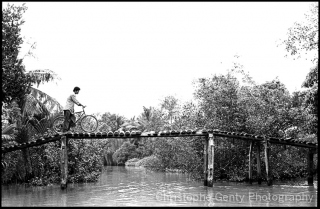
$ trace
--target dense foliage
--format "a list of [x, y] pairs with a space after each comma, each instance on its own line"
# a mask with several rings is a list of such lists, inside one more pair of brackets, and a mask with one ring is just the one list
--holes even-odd
[[[7, 6], [2, 9], [2, 91], [2, 115], [1, 119], [2, 125], [2, 146], [7, 146], [36, 140], [40, 137], [52, 134], [50, 131], [53, 119], [61, 114], [62, 107], [56, 100], [45, 93], [32, 86], [59, 79], [57, 75], [52, 71], [47, 69], [39, 69], [26, 72], [22, 59], [26, 56], [18, 56], [20, 52], [20, 48], [24, 41], [20, 34], [21, 26], [24, 22], [22, 16], [27, 9], [26, 5], [18, 6], [8, 4]], [[51, 143], [38, 147], [30, 148], [2, 155], [2, 183], [21, 182], [30, 183], [40, 185], [56, 181], [59, 175], [59, 153], [59, 147]], [[96, 162], [93, 166], [88, 167], [77, 164], [78, 167], [69, 169], [75, 169], [77, 174], [74, 181], [84, 181], [92, 179], [96, 175], [90, 171], [99, 171], [99, 166]], [[96, 160], [96, 155], [89, 152], [84, 156], [89, 155], [91, 160]], [[101, 151], [99, 146], [93, 149], [94, 154]], [[77, 144], [71, 141], [71, 148]], [[84, 170], [84, 172], [77, 173], [77, 169]], [[32, 55], [32, 51], [29, 51], [27, 55]], [[71, 151], [70, 156], [72, 160], [73, 153]], [[88, 178], [88, 173], [93, 176]]]
[[24, 22], [22, 19], [22, 15], [27, 10], [26, 6], [17, 7], [13, 5], [11, 5], [2, 10], [2, 101], [8, 104], [12, 102], [12, 100], [20, 100], [24, 95], [28, 86], [28, 79], [21, 59], [18, 59], [19, 50], [20, 46], [23, 42], [20, 32], [21, 31], [20, 27]]
[[130, 159], [135, 158], [137, 157], [136, 146], [133, 144], [129, 142], [124, 142], [120, 148], [113, 154], [113, 160], [114, 158], [118, 166], [119, 165], [124, 165], [127, 160]]
[[312, 58], [311, 62], [315, 65], [311, 69], [302, 85], [307, 89], [303, 92], [304, 96], [304, 104], [302, 104], [310, 116], [309, 119], [309, 132], [317, 134], [318, 108], [318, 52], [319, 30], [318, 26], [319, 24], [319, 8], [318, 2], [310, 3], [310, 9], [305, 15], [304, 21], [299, 22], [295, 22], [293, 26], [288, 29], [288, 35], [287, 39], [283, 40], [282, 43], [293, 58], [301, 58], [303, 57], [307, 59], [307, 57], [303, 55], [308, 55]]
[[[30, 165], [29, 169], [32, 174], [30, 178], [26, 180], [26, 171], [24, 168], [23, 156], [20, 150], [4, 155], [2, 160], [6, 163], [5, 170], [2, 170], [2, 183], [29, 183], [33, 185], [46, 185], [60, 182], [60, 141], [49, 143], [36, 147], [29, 148]], [[106, 140], [94, 141], [84, 139], [80, 140], [69, 140], [68, 145], [68, 182], [89, 182], [96, 181], [100, 175], [103, 165], [103, 151], [107, 143]]]

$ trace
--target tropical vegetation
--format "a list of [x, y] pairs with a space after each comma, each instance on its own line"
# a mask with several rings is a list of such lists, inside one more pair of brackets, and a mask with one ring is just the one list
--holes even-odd
[[[99, 122], [98, 132], [119, 131], [127, 131], [156, 132], [168, 130], [184, 130], [215, 129], [281, 138], [292, 137], [312, 142], [318, 142], [318, 56], [311, 59], [315, 67], [311, 68], [302, 84], [303, 90], [290, 93], [284, 84], [278, 78], [259, 84], [254, 81], [239, 62], [234, 62], [225, 74], [215, 74], [210, 77], [198, 78], [194, 83], [194, 100], [182, 103], [174, 95], [168, 95], [155, 107], [143, 107], [140, 116], [128, 119], [121, 115], [108, 112], [95, 114]], [[19, 6], [9, 5], [2, 9], [2, 75], [2, 139], [2, 146], [6, 146], [33, 141], [40, 137], [52, 134], [51, 128], [53, 119], [61, 114], [62, 108], [56, 100], [37, 88], [41, 84], [59, 79], [58, 75], [48, 69], [35, 69], [27, 72], [23, 63], [23, 58], [19, 58], [19, 49], [24, 40], [20, 33], [23, 13], [28, 9], [25, 5]], [[69, 182], [88, 182], [97, 180], [104, 165], [126, 165], [144, 166], [150, 169], [162, 171], [177, 171], [189, 173], [195, 180], [203, 179], [203, 137], [185, 137], [177, 138], [167, 137], [157, 138], [147, 137], [138, 139], [101, 139], [93, 141], [86, 139], [68, 140]], [[2, 154], [1, 164], [2, 184], [17, 183], [28, 183], [34, 185], [45, 185], [59, 182], [60, 170], [60, 142], [56, 141], [39, 146]], [[249, 146], [248, 142], [218, 137], [216, 144], [215, 179], [219, 180], [243, 181], [247, 179]], [[306, 176], [306, 148], [287, 146], [271, 145], [271, 164], [273, 177], [280, 180]], [[307, 16], [307, 23], [297, 23], [289, 30], [288, 39], [283, 41], [286, 50], [295, 56], [303, 50], [318, 51], [318, 40], [316, 39], [318, 31], [318, 5], [314, 4]], [[314, 171], [317, 175], [317, 154]], [[257, 172], [254, 167], [253, 177]], [[262, 160], [262, 169], [265, 166]]]

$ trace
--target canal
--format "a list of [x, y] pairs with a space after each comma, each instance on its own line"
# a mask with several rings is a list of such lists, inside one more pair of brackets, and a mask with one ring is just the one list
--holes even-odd
[[243, 183], [220, 182], [214, 183], [214, 187], [205, 187], [202, 182], [191, 181], [187, 174], [158, 172], [150, 171], [144, 168], [130, 167], [107, 166], [103, 168], [103, 172], [98, 182], [92, 183], [68, 184], [67, 190], [61, 190], [60, 185], [56, 185], [40, 187], [29, 187], [18, 185], [2, 186], [2, 195], [1, 206], [95, 206], [273, 206], [287, 207], [298, 206], [306, 206], [317, 207], [317, 187], [318, 183], [316, 180], [313, 186], [308, 186], [306, 181], [286, 183], [276, 183], [272, 186], [267, 186], [264, 182], [262, 185]]

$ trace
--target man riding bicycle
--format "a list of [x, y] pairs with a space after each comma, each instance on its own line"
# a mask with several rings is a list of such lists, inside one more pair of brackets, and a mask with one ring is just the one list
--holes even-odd
[[75, 122], [74, 109], [74, 104], [76, 104], [79, 106], [83, 106], [84, 109], [86, 106], [81, 104], [76, 98], [76, 94], [78, 94], [80, 90], [80, 88], [79, 87], [75, 87], [73, 90], [74, 94], [70, 95], [67, 99], [66, 104], [63, 110], [64, 110], [64, 118], [63, 131], [64, 133], [70, 130], [71, 127], [75, 127], [76, 126]]

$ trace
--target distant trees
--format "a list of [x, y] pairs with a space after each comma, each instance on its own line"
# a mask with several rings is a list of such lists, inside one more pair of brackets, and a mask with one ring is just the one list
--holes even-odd
[[115, 131], [120, 129], [121, 127], [125, 122], [125, 117], [118, 114], [112, 114], [109, 112], [105, 112], [107, 113], [104, 113], [100, 116], [98, 117], [98, 121], [100, 125], [100, 126], [98, 129], [98, 131]]
[[153, 107], [149, 107], [149, 108], [143, 106], [143, 112], [137, 117], [137, 121], [139, 125], [136, 128], [141, 131], [158, 131], [162, 130], [164, 123], [163, 119], [163, 115], [162, 111], [157, 108]]
[[125, 162], [130, 159], [138, 157], [138, 154], [136, 150], [136, 146], [129, 142], [124, 142], [120, 148], [113, 154], [113, 158], [117, 165], [124, 165]]
[[281, 43], [285, 45], [287, 51], [294, 57], [300, 58], [303, 53], [308, 54], [308, 52], [313, 52], [314, 54], [312, 61], [315, 65], [311, 69], [302, 85], [302, 87], [306, 88], [305, 92], [300, 94], [304, 96], [304, 101], [303, 105], [309, 113], [309, 117], [307, 125], [309, 133], [317, 134], [318, 108], [318, 49], [319, 29], [318, 2], [310, 4], [310, 9], [305, 15], [305, 22], [295, 22], [293, 26], [288, 29], [288, 38]]
[[306, 88], [305, 92], [303, 93], [304, 97], [303, 104], [302, 104], [305, 109], [309, 114], [310, 116], [308, 120], [309, 121], [308, 132], [311, 134], [318, 134], [318, 64], [310, 69], [310, 71], [306, 77], [305, 81], [303, 82], [302, 87]]
[[226, 75], [215, 75], [211, 78], [202, 78], [198, 79], [197, 86], [195, 92], [195, 97], [199, 102], [199, 106], [201, 110], [204, 114], [204, 120], [208, 122], [205, 123], [206, 127], [212, 129], [218, 128], [222, 130], [230, 131], [231, 130], [236, 131], [240, 130], [241, 113], [237, 105], [238, 91], [239, 84], [236, 78], [230, 72]]
[[302, 53], [310, 51], [315, 52], [314, 57], [312, 60], [314, 63], [318, 63], [318, 43], [319, 31], [318, 27], [319, 23], [318, 14], [319, 13], [318, 8], [318, 2], [310, 4], [310, 9], [305, 15], [305, 22], [295, 22], [293, 26], [288, 29], [288, 35], [287, 39], [282, 42], [285, 46], [288, 52], [295, 57], [300, 58]]
[[174, 129], [173, 126], [172, 126], [176, 116], [179, 114], [179, 106], [178, 99], [173, 96], [166, 96], [163, 100], [160, 105], [161, 105], [161, 110], [163, 110], [164, 114], [164, 119], [166, 122], [169, 129]]
[[245, 132], [250, 134], [267, 135], [275, 137], [283, 137], [280, 132], [285, 130], [293, 126], [298, 126], [301, 130], [305, 130], [305, 126], [312, 115], [309, 111], [301, 106], [305, 103], [301, 96], [305, 97], [305, 94], [301, 93], [290, 94], [283, 83], [277, 78], [269, 82], [258, 85], [253, 83], [240, 85], [239, 81], [236, 78], [235, 72], [230, 71], [225, 75], [215, 75], [211, 78], [202, 78], [198, 80], [197, 88], [195, 92], [195, 96], [198, 100], [200, 111], [204, 113], [205, 127], [212, 129], [217, 129], [229, 131]]

